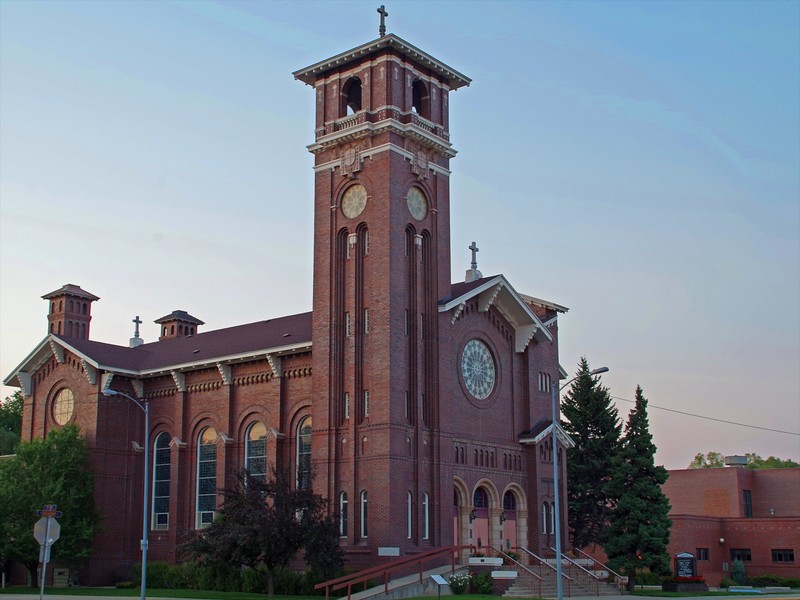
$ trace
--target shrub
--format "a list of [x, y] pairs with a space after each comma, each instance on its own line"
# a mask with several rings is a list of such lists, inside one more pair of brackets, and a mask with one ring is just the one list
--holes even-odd
[[459, 573], [452, 576], [449, 581], [449, 585], [453, 594], [458, 595], [463, 594], [466, 590], [467, 587], [470, 582], [470, 576], [465, 573]]
[[493, 581], [490, 573], [486, 572], [482, 572], [478, 573], [472, 573], [470, 576], [471, 593], [485, 595], [492, 594], [493, 588]]
[[735, 586], [736, 582], [731, 579], [727, 577], [726, 577], [724, 578], [723, 578], [720, 584], [721, 589], [722, 588], [728, 588], [731, 586]]
[[745, 585], [747, 582], [747, 578], [744, 563], [739, 559], [733, 561], [731, 569], [731, 578], [739, 585]]
[[800, 578], [784, 577], [778, 575], [766, 574], [754, 576], [749, 580], [755, 585], [762, 587], [775, 586], [795, 588], [800, 587]]

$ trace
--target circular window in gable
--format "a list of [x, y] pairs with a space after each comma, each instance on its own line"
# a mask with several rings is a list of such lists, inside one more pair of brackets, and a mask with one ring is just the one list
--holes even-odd
[[466, 343], [462, 351], [460, 359], [460, 375], [469, 394], [479, 401], [484, 401], [489, 397], [495, 388], [496, 372], [495, 361], [489, 348], [483, 341], [473, 338]]
[[68, 388], [63, 388], [57, 392], [52, 403], [52, 415], [54, 422], [60, 426], [66, 425], [72, 419], [74, 412], [74, 393]]

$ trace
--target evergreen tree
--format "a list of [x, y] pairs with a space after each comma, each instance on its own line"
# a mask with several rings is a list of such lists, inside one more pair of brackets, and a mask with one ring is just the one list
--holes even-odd
[[579, 549], [601, 541], [601, 533], [607, 523], [607, 512], [616, 499], [609, 494], [607, 488], [612, 472], [612, 461], [618, 450], [621, 428], [617, 409], [613, 405], [608, 389], [601, 385], [599, 377], [593, 376], [587, 360], [583, 356], [579, 364], [576, 378], [561, 404], [561, 414], [568, 421], [561, 424], [576, 444], [567, 452], [567, 468], [569, 523], [573, 535], [572, 544]]
[[661, 488], [669, 475], [665, 468], [654, 464], [655, 446], [649, 431], [647, 403], [641, 388], [637, 386], [634, 407], [629, 414], [620, 450], [614, 460], [614, 473], [608, 490], [618, 500], [609, 515], [609, 524], [603, 535], [603, 545], [612, 568], [624, 571], [628, 577], [628, 591], [635, 589], [635, 569], [645, 567], [658, 574], [668, 574], [670, 569], [667, 548], [672, 523], [668, 516], [670, 508], [669, 502]]

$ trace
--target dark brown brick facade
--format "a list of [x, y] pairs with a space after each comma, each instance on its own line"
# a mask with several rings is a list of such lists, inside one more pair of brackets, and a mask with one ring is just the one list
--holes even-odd
[[[544, 527], [542, 506], [553, 502], [552, 453], [520, 442], [520, 435], [550, 418], [550, 392], [540, 389], [540, 372], [559, 381], [557, 315], [567, 309], [519, 295], [501, 275], [451, 285], [449, 168], [454, 153], [449, 142], [449, 96], [470, 80], [393, 36], [386, 36], [345, 57], [294, 74], [314, 87], [317, 100], [315, 160], [313, 313], [197, 334], [192, 326], [203, 323], [189, 315], [158, 320], [167, 329], [160, 341], [125, 349], [89, 340], [65, 350], [61, 338], [47, 338], [13, 377], [26, 389], [24, 438], [43, 436], [53, 425], [51, 398], [64, 386], [75, 393], [74, 418], [92, 444], [99, 506], [104, 520], [83, 583], [106, 583], [123, 578], [140, 555], [143, 453], [134, 446], [144, 439], [142, 414], [129, 400], [102, 396], [104, 386], [150, 402], [152, 444], [163, 433], [169, 438], [168, 521], [150, 529], [150, 560], [176, 561], [178, 544], [198, 526], [198, 441], [208, 426], [216, 432], [216, 487], [222, 487], [246, 465], [248, 427], [257, 422], [266, 426], [266, 461], [298, 475], [298, 428], [311, 419], [311, 463], [315, 472], [314, 489], [328, 498], [334, 511], [346, 493], [348, 519], [340, 540], [353, 567], [378, 562], [386, 552], [403, 555], [445, 545], [525, 546], [540, 552], [552, 544], [552, 528]], [[470, 339], [488, 348], [497, 378], [486, 397], [472, 396], [461, 373], [461, 355]], [[340, 200], [353, 185], [364, 186], [368, 197], [361, 213], [345, 217]], [[407, 200], [411, 187], [428, 202], [423, 215], [412, 216]], [[347, 103], [358, 106], [355, 114], [347, 116]], [[477, 490], [485, 506], [473, 505]], [[353, 93], [355, 77], [360, 83], [360, 96]]]

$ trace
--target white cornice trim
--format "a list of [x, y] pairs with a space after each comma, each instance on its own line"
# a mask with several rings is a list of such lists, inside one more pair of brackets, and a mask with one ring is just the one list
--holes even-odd
[[[410, 161], [414, 160], [414, 154], [392, 143], [385, 143], [369, 149], [362, 150], [360, 154], [363, 159], [372, 157], [388, 151], [394, 152]], [[339, 158], [314, 166], [314, 171], [316, 172], [332, 170], [332, 171], [341, 166], [341, 161]], [[437, 174], [449, 177], [452, 172], [448, 169], [444, 168], [432, 162], [428, 162], [428, 167]]]
[[[538, 444], [549, 437], [552, 438], [553, 425], [552, 423], [536, 436], [533, 438], [522, 438], [519, 440], [521, 445]], [[572, 448], [576, 445], [574, 441], [564, 430], [560, 424], [556, 423], [556, 435], [559, 442], [566, 448]]]
[[[392, 130], [402, 136], [411, 138], [420, 143], [435, 150], [449, 158], [453, 158], [457, 153], [449, 142], [427, 132], [416, 124], [410, 123], [403, 123], [393, 118], [387, 118], [376, 122], [365, 122], [321, 137], [314, 143], [306, 146], [310, 153], [316, 154], [328, 148], [345, 142], [376, 135], [386, 130]], [[366, 155], [367, 150], [362, 150], [362, 156]]]
[[477, 297], [478, 301], [478, 311], [483, 312], [494, 306], [514, 328], [515, 346], [515, 352], [522, 353], [534, 337], [539, 336], [540, 341], [553, 341], [553, 335], [547, 328], [524, 300], [507, 281], [503, 275], [498, 275], [473, 289], [439, 306], [439, 312], [455, 311], [451, 320], [453, 324], [463, 310], [463, 306], [468, 300]]
[[317, 77], [332, 69], [345, 65], [360, 58], [367, 59], [369, 55], [390, 48], [415, 61], [425, 68], [429, 69], [447, 81], [452, 89], [468, 86], [472, 80], [394, 34], [388, 34], [324, 60], [292, 73], [295, 78], [313, 87]]

